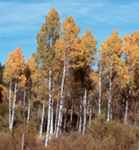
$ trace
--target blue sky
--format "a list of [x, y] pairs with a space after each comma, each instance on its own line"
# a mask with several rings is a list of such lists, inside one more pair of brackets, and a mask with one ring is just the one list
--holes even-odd
[[41, 25], [44, 21], [44, 17], [47, 15], [48, 11], [52, 8], [56, 8], [58, 11], [62, 20], [63, 20], [68, 16], [73, 16], [80, 27], [82, 33], [86, 30], [91, 30], [97, 40], [99, 44], [107, 37], [111, 34], [112, 30], [118, 31], [122, 36], [128, 33], [139, 30], [139, 0], [0, 0], [0, 62], [4, 62], [8, 55], [10, 51], [14, 50], [15, 48], [20, 47], [23, 49], [25, 57], [26, 58], [30, 57], [32, 53], [36, 51], [36, 35], [39, 30]]

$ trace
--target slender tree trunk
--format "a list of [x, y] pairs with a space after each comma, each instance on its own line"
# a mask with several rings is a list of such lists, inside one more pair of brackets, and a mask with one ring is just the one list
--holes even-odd
[[102, 83], [101, 79], [102, 71], [101, 64], [100, 62], [99, 71], [99, 93], [98, 106], [98, 113], [100, 116], [101, 112], [101, 98], [102, 90], [102, 86], [101, 81]]
[[56, 132], [56, 137], [58, 137], [60, 133], [60, 130], [62, 126], [62, 119], [63, 117], [62, 112], [63, 106], [64, 94], [63, 96], [64, 88], [64, 84], [65, 80], [66, 68], [65, 63], [64, 61], [63, 72], [61, 84], [60, 100], [60, 103], [58, 117], [58, 122]]
[[66, 131], [67, 123], [67, 114], [68, 110], [66, 109], [64, 117], [64, 126], [63, 124], [64, 128], [63, 126], [64, 131]]
[[108, 123], [112, 118], [112, 110], [111, 106], [112, 102], [112, 92], [111, 94], [112, 90], [112, 83], [110, 78], [109, 83], [109, 93], [108, 104], [107, 117], [107, 118]]
[[78, 128], [79, 133], [82, 133], [82, 116], [80, 112], [79, 123], [79, 130]]
[[[51, 137], [50, 135], [51, 138], [54, 134], [54, 100], [55, 99], [51, 98], [51, 120], [50, 133]], [[55, 82], [51, 83], [53, 86], [54, 88], [54, 83]], [[52, 89], [51, 90], [52, 92]], [[52, 96], [51, 95], [51, 97], [52, 97]]]
[[21, 139], [21, 150], [24, 150], [25, 144], [25, 134], [26, 130], [25, 132], [26, 128], [26, 119], [25, 115], [26, 101], [26, 91], [24, 88], [23, 102], [23, 131]]
[[84, 114], [83, 121], [83, 129], [82, 134], [85, 135], [86, 128], [87, 118], [87, 105], [86, 107], [87, 103], [87, 91], [85, 87], [84, 95], [83, 104], [83, 109], [84, 107], [83, 112], [83, 116]]
[[73, 106], [71, 107], [70, 116], [70, 124], [72, 130], [72, 126], [73, 114]]
[[50, 121], [51, 117], [51, 114], [50, 107], [48, 107], [48, 112], [47, 125], [47, 129], [45, 141], [45, 146], [49, 145], [48, 144], [49, 137], [50, 133], [50, 127], [51, 119]]
[[[21, 138], [21, 150], [24, 150], [24, 146], [25, 146], [25, 134], [24, 133], [22, 134], [22, 138]], [[24, 132], [24, 131], [23, 131]]]
[[113, 62], [111, 61], [113, 61], [111, 57], [110, 71], [109, 76], [109, 93], [108, 102], [107, 115], [107, 121], [110, 122], [108, 121], [112, 120], [112, 66]]
[[51, 118], [51, 102], [52, 98], [51, 91], [51, 78], [52, 72], [53, 71], [49, 70], [49, 73], [48, 86], [49, 97], [48, 104], [48, 112], [47, 125], [47, 129], [45, 141], [45, 146], [49, 145], [48, 144], [49, 136], [50, 136], [50, 132]]
[[54, 119], [54, 115], [53, 104], [53, 98], [51, 101], [51, 117], [50, 130], [50, 137], [53, 135], [54, 131], [54, 122], [53, 124]]
[[31, 108], [30, 96], [28, 100], [27, 113], [27, 124], [28, 124], [30, 120]]
[[10, 126], [10, 131], [14, 130], [13, 129], [14, 119], [15, 115], [15, 111], [16, 99], [17, 87], [17, 83], [15, 83], [14, 91], [14, 95], [12, 107], [12, 112]]
[[59, 108], [59, 104], [58, 100], [56, 106], [55, 119], [55, 135], [56, 137], [56, 132], [58, 120], [58, 116]]
[[82, 133], [82, 97], [81, 99], [80, 106], [79, 119], [79, 128], [78, 129], [79, 133]]
[[8, 97], [9, 101], [9, 130], [10, 128], [11, 119], [12, 109], [12, 98], [11, 100], [12, 96], [12, 82], [10, 80], [9, 87], [9, 99]]
[[43, 101], [42, 111], [41, 122], [40, 127], [39, 136], [42, 137], [43, 129], [44, 122], [45, 110], [45, 103]]
[[124, 124], [127, 124], [128, 116], [128, 100], [126, 100], [125, 109], [124, 120]]
[[90, 106], [89, 113], [89, 128], [91, 126], [92, 118], [92, 110]]
[[131, 93], [132, 91], [130, 87], [128, 93], [128, 94], [126, 98], [125, 110], [124, 117], [124, 124], [128, 124], [128, 118], [129, 104], [129, 100], [131, 97]]

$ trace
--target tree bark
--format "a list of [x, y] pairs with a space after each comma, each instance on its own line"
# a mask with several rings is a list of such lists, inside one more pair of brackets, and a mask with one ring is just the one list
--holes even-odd
[[124, 124], [128, 124], [128, 118], [129, 104], [129, 100], [131, 97], [131, 93], [132, 91], [130, 87], [128, 93], [128, 94], [126, 98], [125, 108], [124, 119]]
[[109, 122], [112, 118], [112, 110], [111, 106], [112, 100], [112, 92], [111, 94], [112, 88], [112, 83], [110, 78], [109, 83], [109, 93], [108, 104], [107, 117], [107, 121]]
[[24, 89], [23, 103], [23, 131], [21, 139], [21, 150], [24, 150], [25, 144], [25, 140], [26, 126], [26, 119], [25, 114], [26, 110], [25, 112], [26, 104], [26, 89]]
[[124, 120], [124, 124], [127, 124], [128, 116], [128, 100], [126, 100], [125, 109]]
[[66, 109], [64, 116], [64, 122], [63, 120], [64, 124], [63, 127], [64, 131], [66, 131], [67, 123], [67, 118], [68, 110]]
[[40, 129], [39, 136], [42, 137], [43, 129], [44, 122], [45, 110], [45, 105], [43, 101], [42, 112], [41, 120]]
[[48, 107], [48, 112], [47, 125], [47, 129], [45, 141], [45, 146], [49, 145], [48, 144], [48, 142], [50, 134], [50, 130], [51, 118], [51, 102], [52, 98], [51, 91], [51, 78], [52, 72], [53, 71], [49, 70], [48, 84], [48, 93], [49, 91], [48, 95], [49, 93]]
[[29, 123], [31, 110], [31, 106], [30, 97], [28, 100], [27, 113], [27, 125]]
[[54, 132], [54, 125], [53, 120], [54, 122], [54, 116], [53, 103], [53, 98], [51, 101], [51, 117], [50, 130], [50, 139], [53, 134]]
[[14, 91], [14, 95], [12, 107], [12, 112], [10, 124], [10, 131], [14, 130], [13, 129], [14, 119], [15, 115], [15, 111], [16, 99], [17, 87], [17, 83], [15, 83]]
[[56, 133], [56, 137], [58, 137], [60, 133], [60, 128], [62, 128], [62, 116], [63, 118], [62, 112], [63, 106], [64, 94], [63, 96], [64, 88], [64, 84], [65, 80], [66, 68], [65, 63], [64, 61], [63, 72], [61, 84], [60, 100], [60, 103], [58, 116], [58, 120]]
[[11, 119], [12, 109], [12, 98], [11, 100], [12, 96], [12, 82], [10, 80], [9, 87], [9, 98], [8, 96], [9, 102], [9, 130], [10, 128]]
[[87, 115], [87, 105], [86, 107], [87, 103], [87, 91], [85, 87], [84, 95], [83, 104], [83, 109], [84, 107], [83, 112], [84, 115], [83, 120], [83, 129], [82, 134], [85, 135], [86, 129]]
[[[22, 138], [21, 138], [21, 150], [24, 150], [24, 146], [25, 146], [25, 134], [24, 133], [22, 134]], [[23, 131], [24, 132], [24, 131]]]
[[55, 114], [56, 112], [55, 117], [55, 135], [56, 137], [56, 132], [57, 128], [58, 118], [59, 106], [59, 102], [57, 101], [56, 107], [56, 111]]
[[89, 128], [91, 126], [92, 118], [92, 110], [90, 106], [89, 115]]
[[72, 126], [73, 114], [73, 106], [71, 106], [70, 117], [70, 124], [72, 130]]
[[101, 112], [101, 98], [102, 90], [102, 86], [101, 81], [102, 83], [101, 79], [102, 71], [101, 64], [100, 62], [99, 71], [99, 93], [98, 106], [98, 113], [100, 116]]
[[78, 129], [79, 133], [82, 133], [82, 99], [81, 97], [80, 106], [79, 119], [79, 128]]
[[109, 95], [108, 100], [108, 104], [107, 108], [108, 106], [107, 111], [107, 121], [108, 123], [111, 119], [112, 121], [112, 68], [113, 62], [111, 61], [113, 61], [111, 57], [110, 71], [109, 74]]

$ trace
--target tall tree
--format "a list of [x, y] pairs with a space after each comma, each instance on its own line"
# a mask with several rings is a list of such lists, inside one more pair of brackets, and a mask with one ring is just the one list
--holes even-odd
[[[63, 44], [63, 46], [61, 45], [63, 48], [62, 52], [63, 56], [62, 58], [63, 60], [63, 67], [62, 65], [63, 70], [61, 82], [60, 93], [59, 108], [58, 119], [56, 133], [57, 138], [58, 136], [61, 132], [62, 127], [63, 115], [62, 111], [64, 106], [64, 91], [65, 79], [66, 77], [69, 73], [69, 69], [70, 61], [69, 54], [71, 50], [71, 44], [72, 46], [74, 42], [77, 37], [79, 32], [79, 28], [75, 23], [74, 19], [72, 17], [68, 17], [64, 22], [63, 27], [63, 36], [61, 40], [61, 44]], [[59, 60], [61, 60], [60, 57]], [[59, 54], [58, 52], [57, 54]]]
[[[127, 35], [124, 39], [124, 44], [123, 51], [126, 57], [125, 56], [125, 60], [127, 68], [128, 75], [129, 77], [127, 81], [128, 81], [128, 91], [127, 96], [125, 102], [125, 109], [124, 122], [125, 124], [128, 123], [128, 117], [129, 109], [129, 105], [131, 105], [132, 106], [135, 101], [135, 97], [133, 93], [138, 94], [136, 93], [138, 88], [137, 88], [135, 80], [137, 79], [133, 78], [137, 75], [135, 74], [139, 71], [137, 71], [139, 67], [139, 32], [136, 32], [130, 35]], [[132, 108], [136, 110], [135, 106], [134, 108]], [[135, 105], [136, 107], [136, 104], [134, 104]]]
[[47, 131], [46, 135], [45, 144], [47, 147], [49, 136], [50, 138], [52, 133], [53, 135], [53, 108], [52, 103], [53, 105], [52, 90], [52, 85], [53, 71], [54, 59], [55, 53], [54, 46], [56, 41], [59, 37], [60, 27], [60, 23], [59, 16], [56, 10], [55, 9], [51, 9], [46, 17], [45, 22], [42, 27], [39, 33], [37, 38], [38, 44], [38, 49], [37, 54], [38, 60], [38, 64], [41, 70], [42, 69], [46, 72], [45, 74], [45, 78], [47, 75], [48, 79], [48, 98], [49, 96], [48, 105], [48, 112], [47, 127]]
[[110, 121], [112, 118], [112, 107], [113, 91], [113, 82], [116, 76], [116, 68], [118, 64], [120, 61], [122, 43], [121, 39], [118, 34], [117, 32], [113, 32], [111, 36], [102, 44], [102, 59], [103, 69], [105, 73], [106, 77], [107, 75], [108, 85], [108, 93], [107, 110], [107, 121]]
[[[9, 87], [9, 127], [10, 131], [12, 131], [14, 122], [15, 112], [16, 103], [16, 99], [18, 84], [20, 77], [23, 74], [24, 70], [24, 58], [22, 52], [23, 51], [19, 48], [18, 48], [10, 54], [5, 64], [4, 77], [5, 80], [8, 81]], [[12, 93], [13, 85], [14, 87], [14, 93], [12, 98]]]

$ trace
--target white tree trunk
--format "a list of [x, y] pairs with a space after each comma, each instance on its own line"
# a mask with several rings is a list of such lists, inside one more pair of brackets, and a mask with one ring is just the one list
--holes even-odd
[[102, 90], [102, 86], [101, 81], [102, 83], [101, 78], [102, 72], [101, 68], [101, 64], [100, 63], [99, 70], [99, 93], [98, 106], [98, 113], [100, 116], [101, 112], [101, 98]]
[[45, 146], [49, 145], [48, 144], [50, 131], [50, 127], [51, 119], [50, 121], [51, 117], [50, 115], [51, 115], [49, 106], [48, 108], [48, 112], [47, 125], [47, 129], [45, 141]]
[[[22, 134], [22, 138], [21, 138], [21, 150], [24, 150], [24, 146], [25, 146], [25, 134], [24, 133]], [[24, 132], [24, 131], [23, 131]]]
[[50, 136], [50, 132], [51, 118], [51, 102], [52, 98], [51, 91], [51, 78], [52, 72], [53, 71], [49, 70], [49, 74], [48, 85], [48, 93], [49, 91], [48, 95], [49, 93], [48, 107], [48, 112], [47, 125], [47, 129], [45, 141], [45, 146], [49, 145], [48, 144], [49, 136]]
[[82, 133], [82, 117], [80, 112], [79, 123], [79, 130], [78, 128], [79, 133]]
[[73, 106], [71, 107], [70, 118], [70, 123], [72, 129], [72, 125], [73, 115]]
[[10, 80], [9, 87], [9, 130], [10, 128], [11, 119], [12, 109], [12, 98], [11, 100], [12, 96], [12, 82]]
[[92, 109], [90, 107], [89, 114], [89, 128], [91, 126], [92, 120]]
[[59, 102], [57, 101], [56, 111], [55, 118], [55, 135], [56, 137], [56, 132], [58, 120], [58, 116], [59, 108]]
[[40, 127], [39, 136], [42, 137], [43, 129], [44, 120], [45, 112], [45, 105], [43, 101], [42, 111], [41, 122]]
[[107, 121], [108, 123], [111, 119], [112, 121], [112, 68], [113, 64], [112, 55], [111, 57], [111, 62], [110, 66], [109, 79], [109, 95], [108, 100], [107, 113]]
[[128, 116], [128, 100], [126, 100], [125, 110], [124, 119], [124, 124], [127, 124]]
[[63, 73], [62, 77], [61, 86], [60, 99], [60, 103], [58, 116], [58, 120], [56, 132], [56, 137], [58, 137], [60, 133], [60, 129], [62, 126], [62, 119], [63, 115], [62, 114], [63, 104], [64, 94], [63, 96], [64, 88], [64, 84], [65, 80], [66, 68], [65, 63], [64, 61]]
[[87, 91], [85, 87], [83, 102], [83, 117], [84, 115], [83, 120], [83, 129], [82, 134], [85, 135], [86, 128], [87, 116]]
[[24, 150], [25, 144], [25, 137], [26, 123], [25, 113], [26, 103], [26, 89], [24, 89], [23, 102], [23, 131], [21, 139], [21, 150]]
[[28, 100], [27, 113], [27, 125], [29, 123], [31, 110], [31, 106], [30, 97]]
[[15, 115], [15, 111], [16, 99], [17, 87], [17, 83], [15, 83], [14, 92], [14, 97], [12, 107], [12, 112], [10, 126], [10, 131], [14, 130], [13, 129], [14, 119]]
[[54, 132], [54, 124], [53, 123], [54, 119], [54, 115], [53, 104], [53, 100], [51, 100], [51, 117], [50, 130], [50, 139], [53, 134]]
[[82, 133], [82, 97], [81, 99], [80, 106], [79, 119], [79, 128], [78, 129], [79, 133]]
[[112, 110], [111, 106], [112, 102], [112, 92], [111, 94], [112, 90], [112, 83], [110, 78], [109, 83], [109, 93], [108, 104], [107, 108], [108, 106], [107, 113], [107, 121], [109, 122], [112, 118]]

